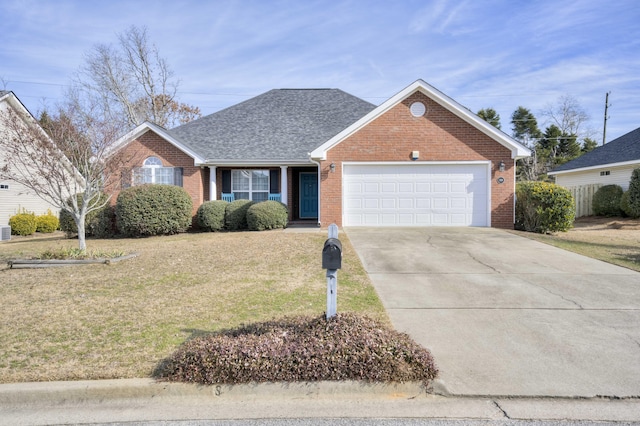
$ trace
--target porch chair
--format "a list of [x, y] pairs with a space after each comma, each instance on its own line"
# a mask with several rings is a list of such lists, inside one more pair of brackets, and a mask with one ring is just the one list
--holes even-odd
[[281, 194], [279, 193], [269, 193], [268, 198], [268, 200], [276, 201], [281, 202]]
[[221, 196], [222, 200], [229, 202], [231, 202], [235, 200], [235, 198], [234, 193], [222, 193]]

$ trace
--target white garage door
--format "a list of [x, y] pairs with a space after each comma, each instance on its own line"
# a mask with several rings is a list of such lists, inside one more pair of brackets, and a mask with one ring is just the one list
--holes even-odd
[[343, 226], [489, 226], [489, 203], [487, 173], [488, 169], [487, 164], [470, 163], [466, 164], [413, 164], [408, 165], [396, 164], [345, 164], [343, 168]]

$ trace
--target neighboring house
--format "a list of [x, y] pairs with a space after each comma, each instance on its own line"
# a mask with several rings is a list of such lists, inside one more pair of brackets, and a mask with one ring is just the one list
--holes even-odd
[[[55, 214], [58, 215], [58, 209], [45, 201], [39, 197], [32, 191], [22, 185], [17, 183], [9, 178], [4, 178], [0, 177], [0, 225], [7, 225], [10, 217], [22, 211], [32, 212], [38, 215], [46, 214], [49, 209]], [[0, 91], [0, 114], [5, 115], [9, 109], [13, 109], [24, 121], [25, 128], [32, 125], [40, 126], [37, 121], [15, 95], [12, 91]], [[5, 153], [0, 149], [0, 167], [6, 160]], [[0, 134], [7, 132], [2, 119], [0, 119]]]
[[569, 188], [595, 184], [606, 185], [614, 184], [621, 186], [625, 192], [628, 188], [633, 169], [640, 168], [640, 127], [605, 144], [587, 153], [552, 170], [549, 175], [555, 177], [556, 184]]
[[121, 169], [121, 182], [110, 182], [109, 191], [116, 195], [122, 188], [148, 182], [182, 185], [192, 197], [195, 209], [205, 201], [220, 199], [280, 200], [289, 207], [291, 222], [308, 222], [324, 226], [334, 223], [340, 226], [486, 226], [514, 228], [515, 160], [531, 155], [529, 150], [464, 107], [419, 79], [378, 107], [337, 89], [287, 89], [273, 90], [239, 104], [171, 130], [145, 122], [115, 143], [113, 149], [131, 160]]

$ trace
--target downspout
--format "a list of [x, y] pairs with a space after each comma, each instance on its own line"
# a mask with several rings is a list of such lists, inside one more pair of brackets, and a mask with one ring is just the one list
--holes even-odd
[[311, 158], [310, 153], [309, 154], [309, 160], [317, 165], [318, 173], [318, 177], [317, 181], [318, 187], [318, 214], [317, 223], [318, 227], [321, 227], [321, 163]]

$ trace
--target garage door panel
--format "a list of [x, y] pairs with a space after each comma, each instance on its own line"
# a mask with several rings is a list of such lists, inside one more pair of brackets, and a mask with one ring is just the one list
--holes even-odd
[[477, 164], [412, 164], [407, 166], [401, 165], [344, 165], [343, 225], [351, 226], [488, 226], [487, 165]]

